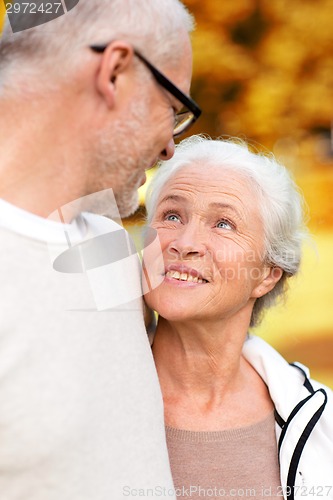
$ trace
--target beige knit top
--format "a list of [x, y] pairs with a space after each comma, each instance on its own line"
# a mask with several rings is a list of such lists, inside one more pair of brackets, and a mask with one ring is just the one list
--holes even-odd
[[210, 432], [195, 432], [166, 427], [167, 441], [172, 471], [177, 497], [181, 499], [189, 498], [193, 500], [231, 498], [282, 499], [282, 489], [280, 485], [277, 447], [275, 435], [275, 429], [274, 414], [253, 425], [229, 430]]

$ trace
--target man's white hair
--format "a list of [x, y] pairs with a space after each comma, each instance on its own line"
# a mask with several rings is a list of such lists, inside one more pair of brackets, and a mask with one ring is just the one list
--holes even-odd
[[[79, 58], [79, 52], [93, 44], [106, 44], [115, 39], [121, 39], [131, 43], [154, 63], [158, 65], [177, 63], [180, 55], [180, 48], [184, 32], [190, 33], [194, 26], [194, 19], [180, 0], [80, 0], [76, 7], [64, 15], [34, 28], [13, 33], [7, 19], [0, 42], [0, 84], [6, 77], [6, 70], [13, 69], [12, 75], [23, 68], [33, 74], [36, 67], [47, 68], [52, 64], [52, 71], [58, 67], [59, 76], [69, 65], [72, 69]], [[16, 18], [16, 24], [20, 26], [20, 20]], [[41, 12], [34, 16], [44, 16]]]
[[149, 187], [146, 199], [146, 205], [149, 224], [152, 220], [158, 204], [160, 193], [167, 182], [183, 167], [190, 166], [195, 169], [203, 170], [210, 165], [231, 171], [247, 178], [257, 200], [264, 226], [265, 242], [265, 260], [270, 266], [282, 268], [283, 273], [282, 277], [273, 290], [256, 300], [251, 319], [251, 326], [255, 326], [259, 322], [264, 309], [274, 304], [279, 296], [284, 296], [287, 285], [287, 279], [298, 272], [301, 258], [301, 247], [308, 234], [304, 222], [304, 201], [288, 170], [275, 159], [273, 155], [256, 154], [250, 151], [248, 145], [239, 139], [227, 140], [215, 140], [202, 136], [192, 136], [182, 141], [176, 148], [175, 155], [170, 160], [163, 162]]

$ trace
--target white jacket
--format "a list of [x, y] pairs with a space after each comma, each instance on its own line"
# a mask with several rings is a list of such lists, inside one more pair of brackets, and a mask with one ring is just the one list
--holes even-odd
[[260, 375], [268, 387], [270, 395], [275, 406], [276, 432], [279, 452], [281, 487], [284, 496], [287, 500], [310, 498], [319, 498], [323, 500], [333, 499], [333, 392], [328, 388], [309, 378], [309, 372], [307, 368], [300, 364], [289, 365], [277, 351], [260, 338], [251, 335], [244, 344], [243, 355]]

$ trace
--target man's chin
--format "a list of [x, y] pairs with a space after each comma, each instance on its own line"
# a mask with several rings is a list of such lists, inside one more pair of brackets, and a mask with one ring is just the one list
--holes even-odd
[[124, 212], [120, 212], [121, 219], [122, 218], [127, 218], [135, 214], [135, 213], [138, 209], [139, 208], [139, 204], [137, 204], [136, 207]]
[[129, 217], [135, 213], [139, 207], [139, 196], [136, 190], [135, 192], [131, 198], [124, 196], [119, 199], [118, 200], [116, 196], [116, 199], [119, 212], [121, 218], [125, 218]]

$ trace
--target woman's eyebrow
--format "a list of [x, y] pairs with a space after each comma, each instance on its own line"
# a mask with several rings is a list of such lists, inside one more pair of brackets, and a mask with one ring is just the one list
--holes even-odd
[[189, 203], [188, 202], [188, 201], [186, 198], [186, 197], [179, 195], [168, 195], [163, 198], [162, 199], [159, 203], [160, 204], [170, 201], [181, 202], [185, 204]]
[[[212, 202], [209, 204], [209, 208], [218, 209], [224, 209], [222, 210], [228, 209], [234, 212], [235, 214], [238, 218], [242, 218], [242, 217], [239, 211], [232, 205], [227, 203], [219, 202]], [[189, 201], [187, 198], [181, 195], [175, 194], [169, 194], [164, 197], [159, 203], [159, 205], [160, 205], [169, 201], [172, 201], [184, 204], [184, 205], [188, 205]]]
[[211, 202], [209, 205], [210, 208], [229, 209], [235, 213], [240, 219], [241, 217], [241, 215], [239, 211], [232, 205], [227, 203], [217, 202]]

